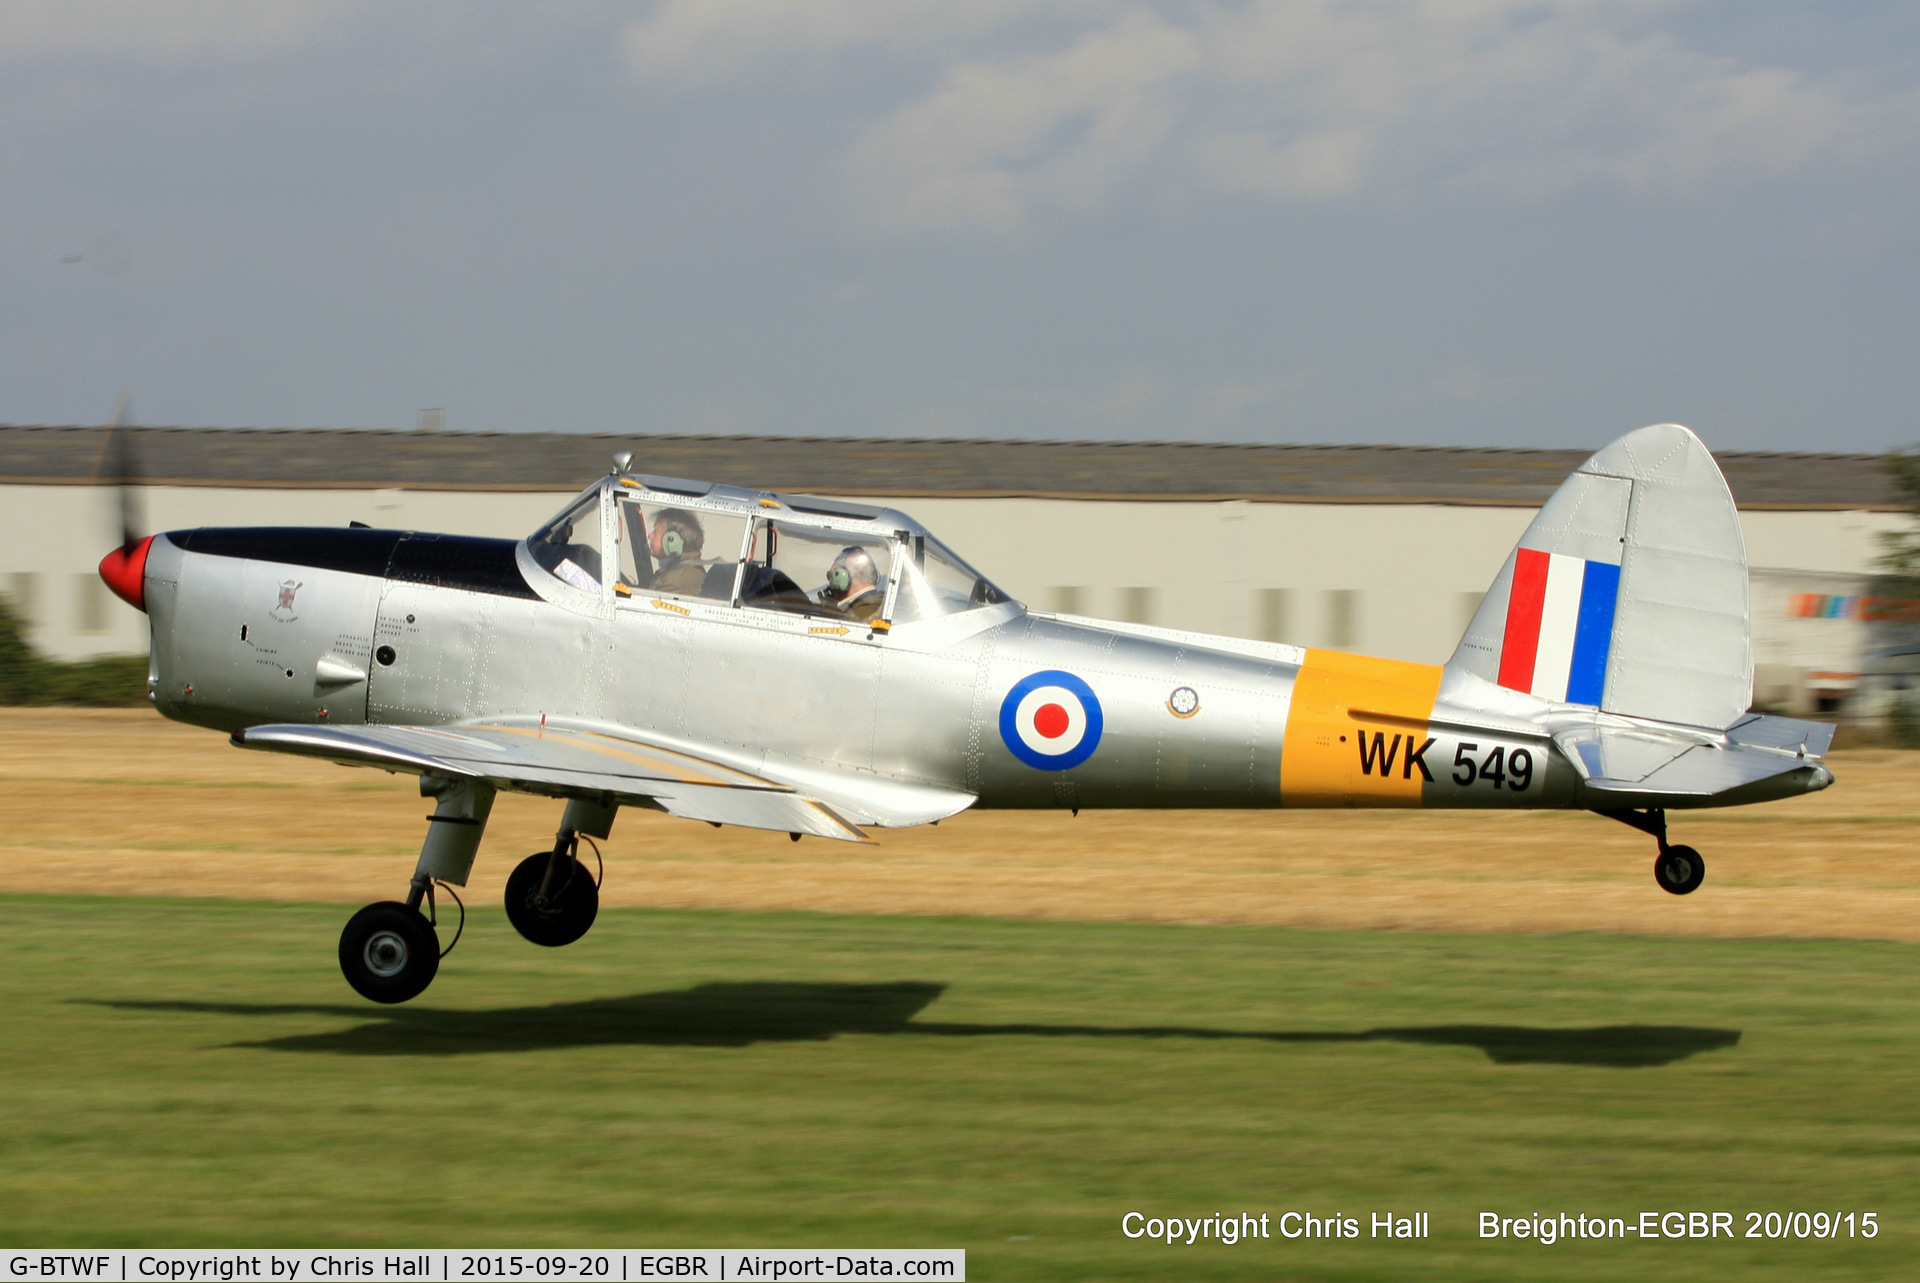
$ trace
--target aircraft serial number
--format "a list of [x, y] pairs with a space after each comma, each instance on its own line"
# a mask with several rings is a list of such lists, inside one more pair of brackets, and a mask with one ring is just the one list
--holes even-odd
[[[1492, 745], [1482, 756], [1480, 743], [1463, 741], [1456, 743], [1451, 774], [1452, 783], [1465, 788], [1482, 782], [1495, 790], [1526, 791], [1534, 780], [1535, 752], [1527, 748]], [[1430, 783], [1434, 778], [1425, 757], [1436, 741], [1430, 737], [1417, 744], [1415, 736], [1404, 737], [1405, 752], [1401, 753], [1403, 737], [1397, 733], [1389, 740], [1383, 732], [1374, 732], [1370, 737], [1362, 731], [1357, 737], [1361, 774], [1393, 778], [1398, 758], [1400, 779], [1413, 779], [1416, 771], [1421, 779]]]
[[477, 1256], [461, 1256], [460, 1278], [503, 1278], [526, 1277], [559, 1278], [594, 1278], [611, 1276], [611, 1259], [606, 1256], [525, 1255], [515, 1253]]

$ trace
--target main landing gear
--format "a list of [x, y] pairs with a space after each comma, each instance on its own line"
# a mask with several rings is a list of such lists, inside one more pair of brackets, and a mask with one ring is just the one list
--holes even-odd
[[[384, 901], [366, 906], [349, 919], [339, 941], [339, 962], [347, 982], [366, 999], [387, 1004], [406, 1002], [423, 992], [436, 976], [439, 963], [460, 936], [442, 948], [434, 925], [434, 886], [448, 890], [466, 884], [496, 792], [486, 782], [422, 775], [421, 793], [438, 800], [405, 902]], [[599, 877], [590, 875], [577, 858], [580, 840], [608, 837], [618, 804], [569, 800], [553, 850], [523, 860], [507, 881], [506, 904], [509, 919], [527, 940], [550, 947], [571, 943], [585, 934], [597, 914]]]
[[505, 888], [505, 908], [510, 922], [525, 939], [539, 946], [556, 947], [572, 943], [588, 932], [598, 912], [598, 877], [587, 871], [578, 859], [580, 835], [563, 827], [551, 852], [536, 852], [521, 862], [510, 875]]
[[344, 975], [356, 992], [373, 1001], [388, 1004], [404, 1002], [420, 994], [435, 977], [441, 950], [435, 930], [417, 908], [397, 902], [380, 902], [363, 907], [348, 921], [339, 941], [339, 960]]
[[1690, 846], [1668, 844], [1665, 810], [1651, 809], [1646, 811], [1603, 811], [1598, 813], [1619, 821], [1655, 837], [1658, 847], [1654, 868], [1655, 880], [1662, 889], [1674, 895], [1688, 895], [1703, 883], [1705, 872], [1704, 861], [1699, 852]]

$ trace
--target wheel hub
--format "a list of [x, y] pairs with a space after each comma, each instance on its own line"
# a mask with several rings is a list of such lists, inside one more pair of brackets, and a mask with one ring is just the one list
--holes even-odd
[[410, 954], [405, 940], [398, 933], [388, 930], [374, 932], [368, 939], [363, 950], [363, 958], [369, 971], [383, 978], [395, 976], [405, 969]]

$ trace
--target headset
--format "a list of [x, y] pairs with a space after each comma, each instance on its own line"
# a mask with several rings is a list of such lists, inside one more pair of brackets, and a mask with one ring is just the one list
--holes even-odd
[[858, 555], [871, 565], [871, 556], [864, 547], [855, 545], [843, 548], [836, 558], [836, 563], [829, 570], [827, 576], [827, 586], [832, 596], [836, 598], [843, 597], [851, 586], [851, 574], [844, 563], [848, 559]]
[[679, 557], [685, 549], [685, 541], [681, 531], [669, 526], [662, 536], [661, 545], [663, 555], [667, 557]]

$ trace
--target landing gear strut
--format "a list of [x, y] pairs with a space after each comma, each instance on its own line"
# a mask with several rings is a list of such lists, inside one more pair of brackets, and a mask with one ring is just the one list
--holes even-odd
[[1646, 811], [1602, 811], [1597, 813], [1616, 820], [1655, 837], [1658, 847], [1654, 870], [1656, 882], [1663, 890], [1675, 895], [1686, 895], [1697, 889], [1704, 881], [1704, 861], [1699, 852], [1690, 846], [1668, 844], [1665, 810], [1651, 809]]
[[419, 909], [423, 902], [429, 904], [434, 882], [465, 886], [496, 791], [483, 782], [423, 775], [420, 781], [421, 795], [438, 799], [405, 902], [380, 902], [364, 907], [349, 920], [339, 941], [339, 960], [344, 977], [357, 992], [372, 1001], [391, 1004], [408, 1001], [423, 992], [434, 979], [443, 952], [433, 925]]

